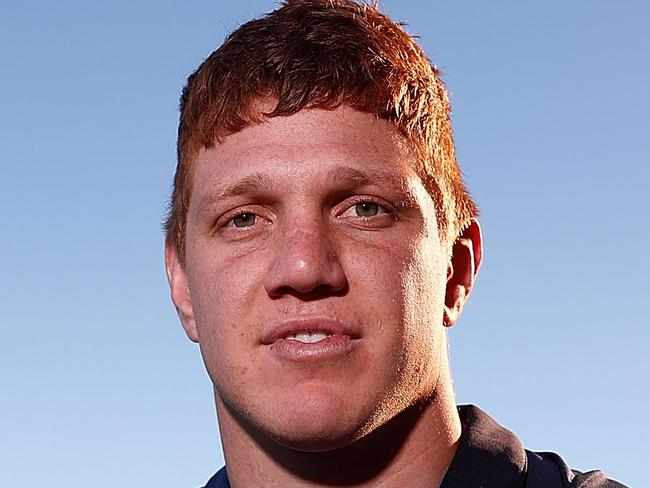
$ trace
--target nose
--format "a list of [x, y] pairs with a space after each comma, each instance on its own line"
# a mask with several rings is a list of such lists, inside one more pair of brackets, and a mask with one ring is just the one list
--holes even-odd
[[347, 281], [345, 273], [328, 232], [322, 225], [312, 225], [289, 228], [281, 237], [277, 247], [277, 254], [265, 281], [264, 285], [268, 295], [273, 298], [278, 298], [286, 294], [300, 295], [303, 299], [306, 295], [317, 296], [329, 295], [339, 293], [346, 287]]

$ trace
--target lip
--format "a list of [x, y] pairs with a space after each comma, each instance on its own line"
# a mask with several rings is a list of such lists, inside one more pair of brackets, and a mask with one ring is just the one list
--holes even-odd
[[[360, 336], [356, 328], [338, 320], [326, 317], [312, 317], [308, 318], [295, 318], [272, 325], [263, 337], [261, 343], [273, 356], [282, 360], [301, 363], [327, 361], [340, 359], [350, 354], [356, 347], [360, 341]], [[295, 340], [285, 339], [288, 335], [295, 334], [300, 332], [318, 332], [327, 334], [330, 336], [315, 343], [305, 343]]]
[[266, 345], [271, 345], [285, 338], [289, 335], [301, 332], [321, 332], [333, 336], [346, 336], [352, 339], [359, 339], [360, 335], [355, 328], [336, 319], [325, 317], [300, 317], [282, 321], [272, 325], [262, 337], [261, 344]]

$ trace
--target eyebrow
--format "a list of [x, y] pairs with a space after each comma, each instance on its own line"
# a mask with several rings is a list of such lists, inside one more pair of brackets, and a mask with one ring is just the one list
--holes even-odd
[[334, 166], [328, 173], [325, 181], [342, 183], [351, 187], [375, 186], [382, 187], [391, 186], [397, 189], [404, 191], [408, 188], [408, 183], [404, 178], [397, 175], [394, 172], [382, 170], [374, 170], [369, 172], [362, 169], [345, 166]]
[[258, 192], [263, 189], [267, 190], [273, 186], [272, 180], [263, 174], [259, 173], [254, 173], [238, 180], [232, 184], [228, 184], [217, 187], [216, 191], [210, 193], [202, 198], [199, 204], [199, 209], [208, 209], [213, 207], [219, 202], [225, 199], [239, 196]]
[[[238, 180], [233, 183], [220, 186], [214, 191], [202, 198], [199, 204], [199, 209], [208, 209], [213, 207], [223, 200], [234, 197], [257, 193], [267, 192], [275, 187], [281, 186], [281, 182], [262, 173], [253, 173]], [[402, 189], [406, 187], [406, 181], [389, 171], [375, 171], [369, 172], [356, 168], [342, 165], [331, 168], [325, 177], [325, 181], [329, 183], [337, 182], [348, 187], [359, 187], [372, 185], [381, 186], [388, 184]]]

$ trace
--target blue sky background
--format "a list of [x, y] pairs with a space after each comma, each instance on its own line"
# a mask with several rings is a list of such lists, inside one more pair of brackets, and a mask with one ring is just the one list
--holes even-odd
[[[188, 74], [239, 24], [274, 7], [272, 1], [94, 1], [3, 2], [0, 18], [0, 204], [2, 208], [0, 306], [0, 487], [191, 487], [201, 485], [222, 463], [210, 385], [195, 345], [186, 340], [170, 303], [163, 268], [161, 225], [174, 168], [178, 96]], [[583, 470], [600, 467], [633, 487], [647, 486], [649, 376], [649, 243], [650, 66], [649, 3], [642, 1], [549, 1], [447, 2], [383, 0], [383, 8], [419, 36], [431, 59], [442, 68], [452, 97], [458, 154], [470, 188], [481, 206], [486, 259], [469, 307], [451, 335], [453, 374], [459, 403], [475, 402], [521, 437], [527, 448], [558, 451], [573, 466]]]

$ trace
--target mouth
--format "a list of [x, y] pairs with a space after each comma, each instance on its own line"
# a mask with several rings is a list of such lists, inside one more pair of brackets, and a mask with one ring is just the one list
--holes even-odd
[[328, 338], [328, 337], [332, 337], [332, 334], [325, 332], [317, 332], [299, 331], [301, 332], [291, 333], [281, 339], [289, 341], [295, 341], [306, 344], [310, 344], [317, 343]]
[[261, 338], [261, 344], [266, 345], [271, 345], [281, 340], [288, 341], [294, 341], [307, 344], [317, 343], [335, 336], [346, 336], [352, 339], [359, 339], [360, 335], [357, 328], [340, 320], [328, 317], [298, 317], [271, 324]]
[[309, 318], [302, 317], [288, 320], [272, 325], [262, 339], [261, 343], [269, 353], [279, 359], [293, 362], [322, 361], [342, 358], [350, 354], [357, 346], [360, 341], [360, 335], [355, 327], [332, 318], [313, 317]]

